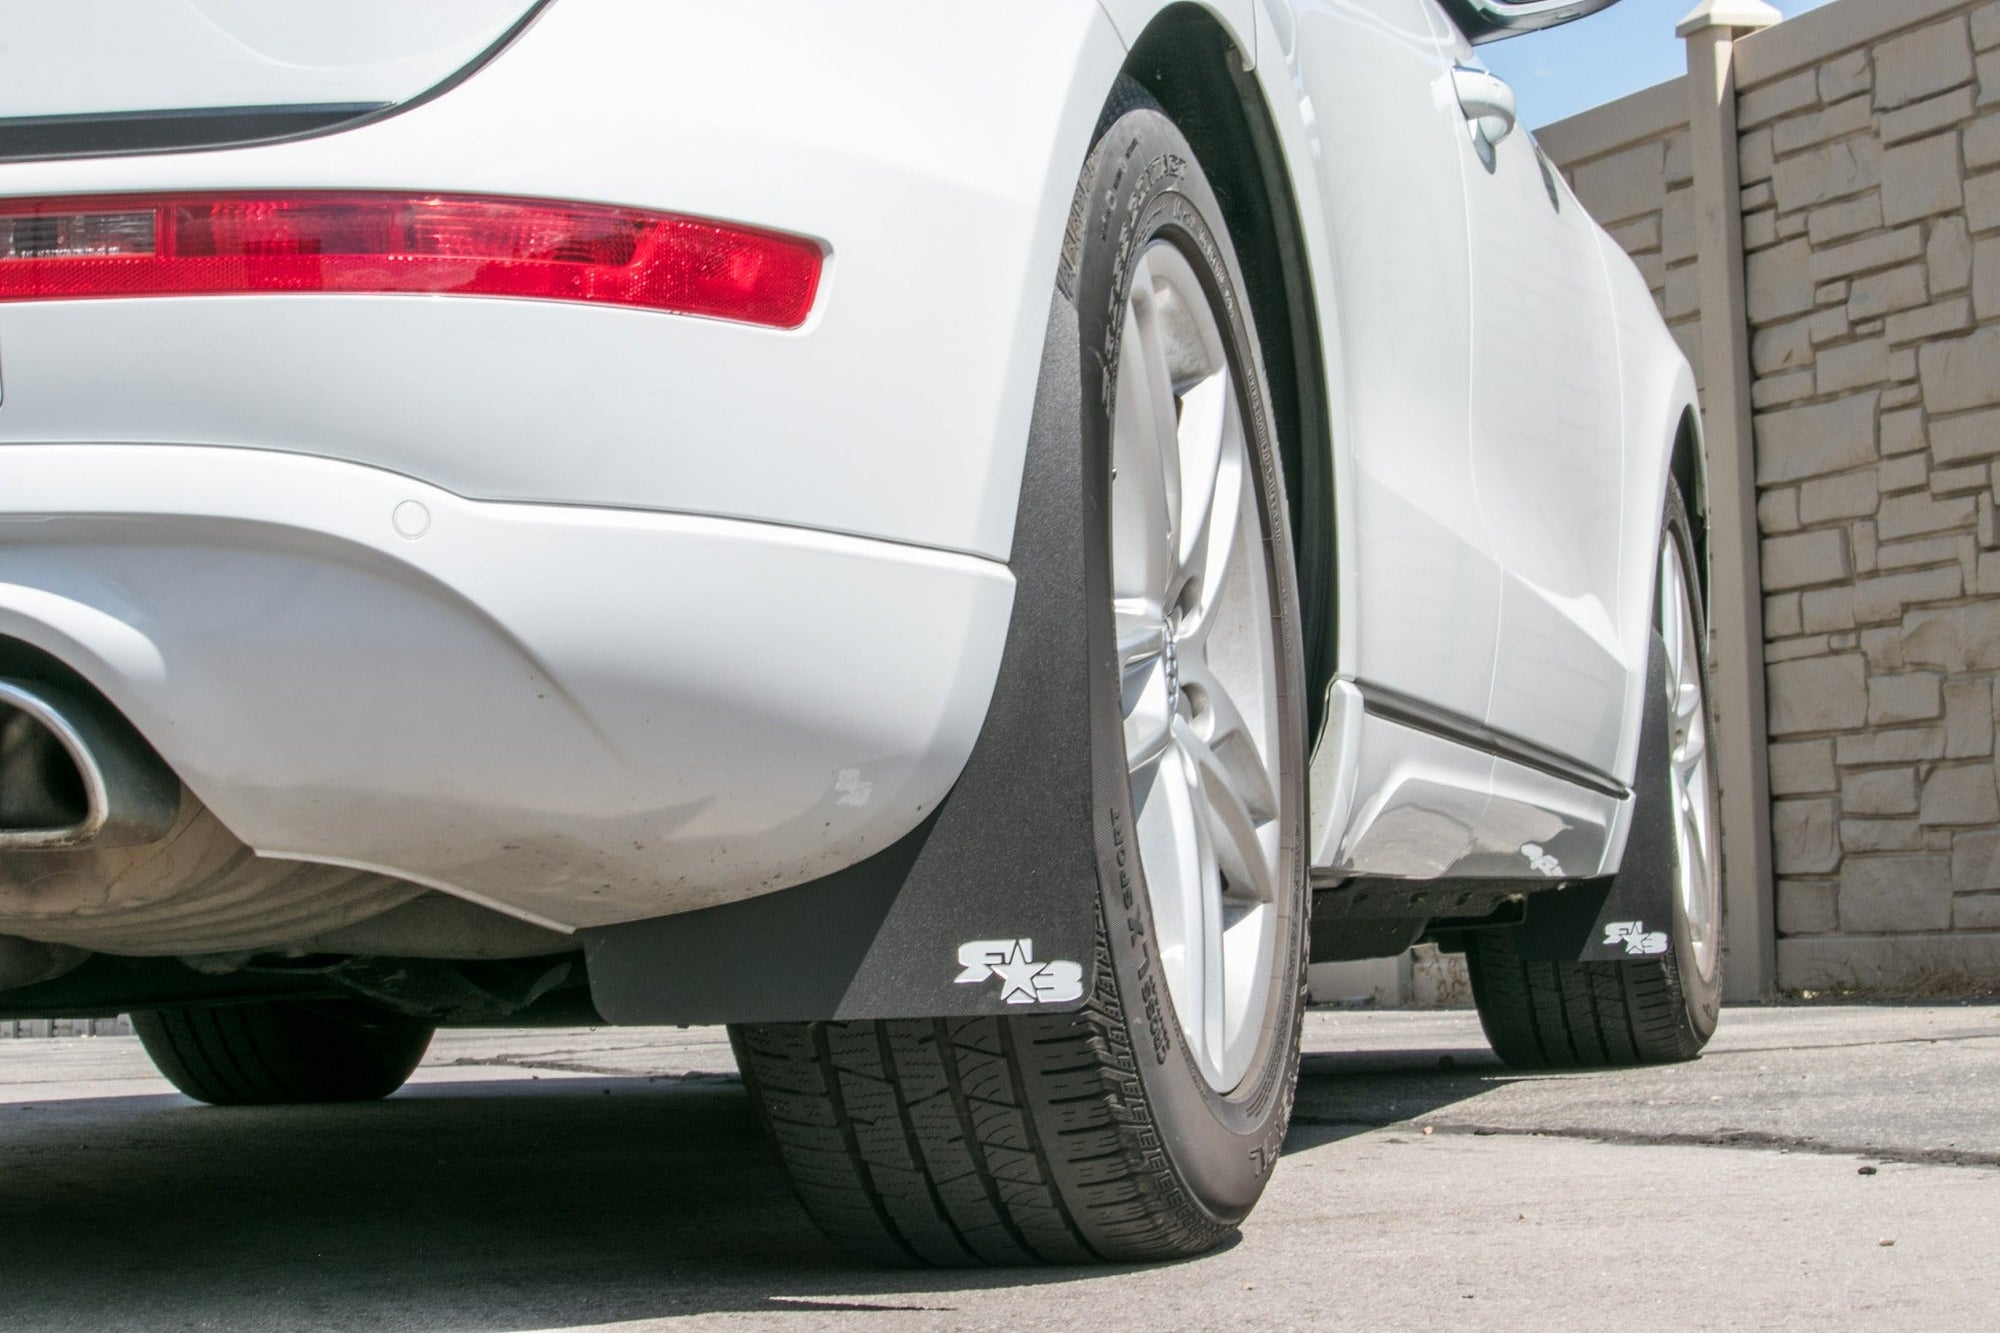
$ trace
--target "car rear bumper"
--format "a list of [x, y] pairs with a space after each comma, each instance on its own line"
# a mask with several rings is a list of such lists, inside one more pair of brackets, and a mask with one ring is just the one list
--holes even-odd
[[70, 663], [124, 712], [232, 832], [261, 853], [376, 869], [566, 929], [657, 916], [794, 885], [860, 861], [906, 834], [943, 798], [964, 765], [989, 704], [1011, 608], [1014, 578], [1002, 563], [933, 549], [736, 519], [603, 508], [476, 501], [374, 466], [254, 449], [171, 445], [14, 444], [5, 449], [0, 532], [0, 631]]

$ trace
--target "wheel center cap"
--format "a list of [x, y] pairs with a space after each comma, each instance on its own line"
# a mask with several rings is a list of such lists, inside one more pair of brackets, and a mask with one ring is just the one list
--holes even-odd
[[1166, 682], [1170, 717], [1178, 714], [1181, 697], [1180, 676], [1176, 643], [1170, 631], [1164, 641], [1162, 658]]

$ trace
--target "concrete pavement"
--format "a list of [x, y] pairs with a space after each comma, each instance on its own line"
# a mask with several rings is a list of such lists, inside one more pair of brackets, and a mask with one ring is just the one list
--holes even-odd
[[785, 1328], [1036, 1329], [1057, 1321], [1111, 1328], [1543, 1326], [1565, 1319], [1646, 1327], [2000, 1327], [2000, 1005], [1732, 1009], [1707, 1058], [1690, 1066], [1609, 1074], [1515, 1077], [1492, 1061], [1470, 1013], [1314, 1012], [1289, 1153], [1239, 1244], [1199, 1261], [1147, 1269], [901, 1273], [855, 1268], [816, 1235], [788, 1196], [715, 1030], [445, 1033], [411, 1087], [382, 1106], [277, 1110], [201, 1109], [171, 1093], [130, 1038], [0, 1041], [0, 1328], [177, 1328], [482, 1329], [743, 1325]]

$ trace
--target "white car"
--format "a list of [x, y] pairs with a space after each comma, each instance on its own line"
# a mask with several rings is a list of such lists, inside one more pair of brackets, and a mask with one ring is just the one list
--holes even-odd
[[1487, 1033], [1519, 1065], [1595, 1065], [1692, 1058], [1714, 1029], [1720, 985], [1716, 789], [1706, 740], [1702, 465], [1693, 379], [1636, 272], [1543, 157], [1471, 41], [1576, 17], [1608, 0], [1037, 0], [1037, 4], [643, 0], [0, 0], [0, 1016], [129, 1012], [160, 1069], [193, 1098], [236, 1104], [381, 1097], [401, 1085], [441, 1023], [723, 1022], [803, 1201], [824, 1230], [865, 1255], [927, 1263], [1158, 1259], [1208, 1249], [1246, 1217], [1280, 1152], [1292, 1100], [1308, 961], [1392, 955], [1425, 938], [1466, 953]]

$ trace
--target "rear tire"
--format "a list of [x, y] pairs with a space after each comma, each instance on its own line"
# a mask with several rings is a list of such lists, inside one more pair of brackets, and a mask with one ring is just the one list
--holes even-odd
[[738, 1062], [800, 1198], [820, 1229], [857, 1254], [885, 1263], [941, 1265], [1151, 1261], [1198, 1255], [1229, 1237], [1260, 1196], [1290, 1120], [1305, 992], [1304, 693], [1295, 574], [1266, 382], [1221, 213], [1185, 139], [1149, 97], [1123, 82], [1081, 180], [1066, 253], [1085, 367], [1086, 586], [1093, 606], [1091, 751], [1099, 814], [1095, 983], [1080, 1012], [948, 1019], [741, 1025], [731, 1029]]
[[353, 1006], [272, 1001], [239, 1005], [133, 1012], [133, 1027], [159, 1072], [190, 1098], [214, 1105], [270, 1105], [367, 1101], [386, 1097], [403, 1085], [422, 1059], [435, 1031], [430, 1025]]
[[1630, 962], [1533, 962], [1520, 958], [1506, 929], [1472, 933], [1467, 942], [1466, 958], [1482, 1026], [1493, 1049], [1507, 1065], [1520, 1069], [1607, 1068], [1688, 1061], [1698, 1057], [1714, 1027], [1702, 1032], [1687, 1017], [1685, 989], [1669, 958]]
[[[1696, 803], [1705, 806], [1706, 834], [1688, 835], [1686, 822], [1677, 822], [1676, 886], [1668, 952], [1655, 958], [1601, 962], [1533, 962], [1521, 958], [1510, 928], [1481, 929], [1466, 936], [1466, 960], [1483, 1029], [1497, 1054], [1510, 1066], [1529, 1069], [1616, 1067], [1686, 1061], [1698, 1057], [1716, 1028], [1721, 1000], [1722, 964], [1719, 952], [1722, 899], [1716, 839], [1714, 749], [1706, 740], [1712, 726], [1707, 708], [1706, 627], [1690, 525], [1678, 487], [1670, 484], [1665, 513], [1660, 591], [1656, 596], [1656, 620], [1668, 634], [1688, 629], [1681, 649], [1668, 648], [1670, 698], [1685, 698], [1689, 682], [1697, 683], [1699, 695], [1676, 720], [1672, 759], [1676, 778], [1666, 789], [1681, 800], [1675, 819], [1685, 821]], [[1680, 601], [1686, 621], [1666, 613], [1668, 597]], [[1709, 878], [1690, 885], [1690, 863]], [[1698, 753], [1689, 756], [1689, 737], [1697, 737]], [[1702, 845], [1691, 859], [1687, 848]]]

